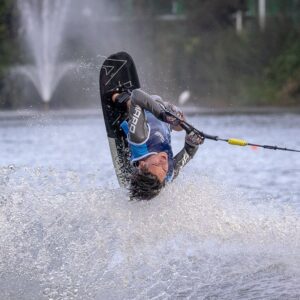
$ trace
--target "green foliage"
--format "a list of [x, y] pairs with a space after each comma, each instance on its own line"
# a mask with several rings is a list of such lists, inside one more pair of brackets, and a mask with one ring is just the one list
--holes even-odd
[[232, 11], [243, 8], [238, 1], [208, 1], [202, 0], [202, 5], [196, 5], [196, 1], [190, 1], [189, 11], [188, 15], [191, 19], [183, 38], [185, 56], [188, 62], [188, 71], [194, 75], [185, 74], [191, 82], [190, 86], [203, 105], [290, 105], [300, 104], [299, 98], [300, 90], [300, 36], [294, 23], [288, 18], [280, 17], [269, 20], [265, 31], [261, 31], [253, 19], [248, 21], [242, 34], [238, 35], [235, 30], [232, 20]]
[[285, 48], [278, 56], [270, 66], [267, 71], [268, 77], [275, 83], [280, 86], [283, 83], [288, 79], [296, 76], [299, 71], [300, 67], [300, 37], [295, 34], [292, 34]]
[[0, 65], [3, 66], [9, 65], [12, 62], [15, 51], [14, 47], [16, 34], [14, 25], [13, 24], [14, 11], [15, 1], [11, 0], [1, 0], [0, 5], [0, 42], [1, 40], [0, 47]]
[[14, 0], [1, 0], [0, 3], [0, 107], [10, 107], [11, 103], [3, 96], [3, 90], [8, 76], [9, 68], [15, 63], [18, 51], [16, 39], [16, 28], [13, 22], [15, 15], [15, 4], [16, 4]]
[[300, 38], [299, 33], [295, 30], [290, 29], [290, 30], [286, 32], [286, 37], [281, 40], [281, 46], [279, 51], [271, 57], [269, 63], [264, 65], [264, 72], [260, 78], [262, 83], [256, 83], [259, 87], [260, 97], [264, 98], [264, 102], [269, 104], [284, 105], [300, 105]]

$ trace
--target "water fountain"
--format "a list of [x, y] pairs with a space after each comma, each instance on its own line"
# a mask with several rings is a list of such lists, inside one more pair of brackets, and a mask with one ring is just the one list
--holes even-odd
[[62, 63], [60, 60], [60, 53], [63, 41], [65, 22], [70, 0], [18, 0], [18, 6], [20, 13], [21, 23], [24, 41], [32, 59], [32, 64], [15, 68], [18, 73], [23, 75], [31, 81], [37, 90], [41, 97], [42, 101], [48, 105], [58, 84], [62, 78], [74, 65], [70, 63]]

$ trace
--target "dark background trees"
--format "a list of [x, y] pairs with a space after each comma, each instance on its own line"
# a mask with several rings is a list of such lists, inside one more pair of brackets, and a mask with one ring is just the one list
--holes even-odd
[[6, 86], [7, 82], [8, 75], [10, 67], [16, 63], [20, 54], [20, 50], [18, 46], [17, 37], [17, 28], [16, 24], [17, 20], [16, 15], [16, 4], [14, 0], [1, 0], [0, 3], [0, 107], [5, 108], [10, 108], [12, 104], [9, 99], [9, 98], [4, 96], [5, 92], [8, 87]]
[[[76, 53], [86, 61], [100, 53], [107, 53], [122, 49], [128, 50], [136, 60], [145, 86], [151, 91], [162, 94], [170, 99], [176, 99], [181, 92], [187, 89], [192, 92], [192, 101], [196, 104], [209, 106], [300, 105], [300, 0], [267, 0], [265, 26], [259, 26], [258, 7], [258, 0], [142, 0], [110, 1], [103, 0], [92, 2], [92, 11], [98, 11], [93, 18], [94, 24], [89, 20], [90, 27], [82, 34], [91, 38], [80, 38], [77, 32], [69, 36], [66, 42], [70, 47], [64, 53], [77, 60]], [[8, 80], [9, 68], [20, 62], [23, 56], [23, 49], [18, 41], [18, 13], [16, 7], [16, 0], [0, 0], [0, 108], [12, 108], [31, 104], [30, 101], [21, 101], [22, 96], [20, 88], [13, 80]], [[64, 94], [52, 102], [63, 106], [89, 106], [98, 103], [96, 83], [93, 83], [94, 94], [79, 94], [75, 91], [71, 94]], [[60, 89], [64, 91], [80, 87], [84, 90], [93, 90], [88, 86], [96, 75], [79, 76], [77, 85], [68, 83]], [[242, 29], [237, 31], [237, 12], [242, 16]], [[83, 19], [75, 19], [69, 26], [75, 28]], [[89, 97], [95, 97], [95, 101], [86, 102]], [[69, 101], [74, 95], [78, 95], [78, 99]], [[110, 20], [114, 15], [119, 18]], [[96, 32], [92, 37], [91, 31]], [[86, 72], [83, 68], [80, 72]]]

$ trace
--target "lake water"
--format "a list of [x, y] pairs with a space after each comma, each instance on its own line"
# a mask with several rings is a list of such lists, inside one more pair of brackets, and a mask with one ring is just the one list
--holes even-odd
[[[39, 113], [16, 118], [1, 116], [0, 127], [0, 299], [239, 299], [300, 299], [300, 153], [278, 151], [231, 146], [223, 142], [207, 141], [201, 146], [194, 159], [183, 169], [179, 177], [156, 198], [148, 202], [128, 201], [127, 192], [119, 187], [114, 173], [102, 117], [95, 114], [55, 114]], [[300, 149], [300, 115], [294, 114], [278, 115], [256, 115], [192, 116], [187, 119], [198, 128], [209, 134], [215, 134], [226, 138], [231, 137], [244, 138], [250, 142], [290, 147]], [[174, 153], [182, 149], [184, 137], [183, 133], [173, 133]]]

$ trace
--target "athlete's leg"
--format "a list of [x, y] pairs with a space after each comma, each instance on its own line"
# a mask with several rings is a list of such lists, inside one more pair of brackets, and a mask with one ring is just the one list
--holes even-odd
[[129, 102], [129, 119], [128, 123], [129, 127], [129, 141], [138, 144], [144, 143], [147, 140], [149, 132], [149, 129], [147, 121], [144, 110], [138, 105], [135, 105], [131, 103], [133, 102]]
[[112, 96], [112, 101], [123, 108], [128, 110], [129, 114], [129, 118], [128, 122], [129, 128], [129, 141], [138, 144], [145, 142], [148, 137], [149, 132], [149, 128], [147, 122], [147, 121], [144, 110], [138, 105], [134, 104], [130, 99], [131, 98], [126, 98], [126, 94], [125, 93], [117, 94], [117, 93]]

